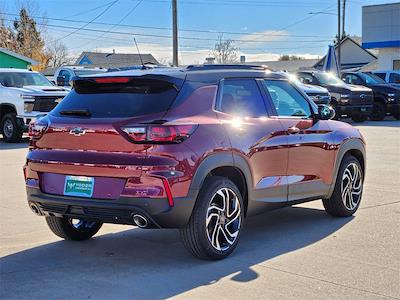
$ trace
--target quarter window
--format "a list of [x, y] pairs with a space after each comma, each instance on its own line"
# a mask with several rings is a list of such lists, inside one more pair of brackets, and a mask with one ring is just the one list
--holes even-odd
[[263, 83], [265, 88], [268, 92], [271, 98], [273, 104], [276, 110], [278, 116], [287, 117], [297, 117], [308, 118], [312, 116], [310, 105], [300, 92], [295, 89], [289, 82], [280, 80], [264, 80]]
[[251, 79], [239, 79], [235, 80], [225, 80], [222, 87], [222, 93], [221, 93], [219, 106], [217, 109], [221, 111], [229, 114], [236, 115], [244, 117], [258, 117], [266, 115], [266, 110], [264, 101], [257, 84], [255, 80]]

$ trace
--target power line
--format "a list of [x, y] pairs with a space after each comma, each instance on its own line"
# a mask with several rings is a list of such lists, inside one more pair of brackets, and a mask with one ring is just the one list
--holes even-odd
[[[72, 29], [76, 31], [71, 32], [68, 36], [80, 30], [92, 32], [110, 33], [114, 34], [127, 35], [133, 36], [132, 35], [147, 37], [162, 38], [167, 38], [169, 39], [173, 36], [169, 35], [150, 34], [138, 33], [133, 33], [117, 31], [110, 31], [98, 29], [86, 28], [60, 25], [56, 25], [41, 23], [36, 23], [36, 24], [49, 27], [61, 28]], [[268, 40], [246, 39], [230, 39], [235, 42], [252, 43], [306, 43], [325, 42], [330, 41], [330, 39], [312, 40], [284, 40], [280, 41], [274, 40]], [[180, 39], [188, 40], [211, 41], [215, 42], [215, 39], [210, 38], [194, 37], [190, 37], [184, 36], [186, 37], [180, 37]], [[17, 20], [4, 19], [6, 21], [14, 21], [21, 22]]]
[[[267, 48], [240, 48], [240, 50], [247, 51], [252, 51], [257, 50], [261, 51], [280, 50], [285, 50], [298, 49], [298, 47], [269, 47]], [[213, 44], [203, 46], [184, 44], [180, 44], [180, 48], [186, 48], [191, 49], [189, 48], [207, 50], [213, 47]], [[127, 40], [127, 39], [120, 38], [106, 37], [104, 42], [111, 41], [117, 41], [123, 44], [130, 45], [132, 45], [132, 43], [128, 41]], [[144, 44], [156, 45], [161, 46], [169, 47], [171, 46], [167, 44], [163, 44], [152, 42], [144, 42]], [[325, 45], [325, 43], [321, 44], [323, 43], [317, 42], [314, 46], [310, 46], [302, 47], [302, 49], [311, 49], [316, 47], [320, 45]], [[76, 35], [80, 35], [88, 37], [92, 37], [92, 35], [86, 33], [78, 32], [80, 33], [76, 33]], [[70, 32], [57, 28], [59, 29], [52, 28], [47, 28], [50, 30], [57, 31]], [[71, 49], [68, 50], [73, 51], [79, 49], [81, 49], [81, 47], [75, 47]], [[96, 40], [94, 39], [88, 39], [86, 40], [92, 41]]]
[[65, 18], [69, 18], [82, 15], [88, 13], [89, 13], [103, 7], [110, 5], [113, 1], [109, 2], [105, 4], [98, 6], [88, 10], [84, 11], [71, 15], [65, 17]]
[[[268, 33], [268, 34], [256, 32], [252, 33], [246, 32], [228, 31], [214, 30], [189, 29], [184, 29], [180, 28], [179, 31], [182, 32], [209, 33], [207, 34], [218, 34], [241, 35], [248, 35], [269, 37], [272, 36], [285, 36], [307, 38], [328, 37], [332, 37], [334, 36], [322, 35], [297, 35], [274, 32]], [[90, 24], [97, 25], [107, 25], [105, 26], [112, 25], [110, 26], [117, 25], [114, 27], [123, 27], [144, 29], [165, 30], [171, 31], [173, 29], [170, 27], [164, 27], [144, 26], [125, 24], [112, 23], [98, 22], [93, 22]], [[75, 20], [60, 18], [52, 18], [48, 17], [32, 16], [33, 18], [38, 19], [52, 20], [55, 21], [77, 23], [85, 23], [85, 21]], [[5, 15], [15, 16], [19, 16], [18, 14], [10, 13], [1, 13]], [[279, 31], [278, 29], [273, 31]]]
[[[112, 25], [108, 30], [109, 31], [113, 30], [114, 28], [118, 26], [130, 15], [134, 12], [137, 8], [144, 0], [139, 0], [137, 4], [130, 10], [129, 10], [127, 14], [126, 14], [120, 19], [118, 23]], [[100, 39], [105, 37], [108, 33], [103, 34], [105, 35], [99, 36], [98, 37], [98, 38], [91, 41], [91, 43], [96, 41]], [[84, 46], [83, 44], [81, 48], [87, 46], [87, 42]]]
[[114, 5], [120, 0], [115, 0], [110, 4], [99, 14], [84, 25], [78, 28], [74, 31], [62, 37], [55, 40], [54, 42], [64, 39], [68, 37], [81, 30], [85, 29], [85, 27], [89, 25], [103, 15]]

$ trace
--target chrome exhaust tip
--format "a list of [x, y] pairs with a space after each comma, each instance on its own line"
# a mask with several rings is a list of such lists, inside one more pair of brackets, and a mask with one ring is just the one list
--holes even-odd
[[148, 222], [147, 218], [139, 214], [134, 214], [133, 217], [132, 217], [135, 224], [136, 225], [140, 228], [146, 228], [148, 226]]
[[30, 208], [32, 211], [34, 213], [39, 216], [42, 216], [42, 214], [38, 206], [34, 203], [30, 203]]

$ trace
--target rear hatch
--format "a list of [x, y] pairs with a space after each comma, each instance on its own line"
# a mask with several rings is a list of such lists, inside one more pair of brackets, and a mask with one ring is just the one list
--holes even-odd
[[[183, 79], [152, 76], [128, 77], [110, 77], [77, 78], [74, 82], [74, 88], [57, 107], [50, 112], [45, 118], [38, 120], [31, 130], [31, 149], [28, 155], [29, 166], [32, 171], [37, 172], [42, 190], [51, 194], [62, 194], [69, 179], [72, 183], [77, 180], [82, 183], [89, 179], [71, 178], [67, 176], [83, 176], [94, 178], [94, 188], [93, 195], [89, 195], [97, 198], [114, 199], [120, 195], [128, 178], [139, 178], [141, 174], [141, 166], [145, 163], [147, 150], [152, 144], [133, 142], [131, 136], [124, 131], [124, 127], [139, 126], [150, 123], [160, 123], [162, 118], [172, 105], [183, 82]], [[85, 185], [92, 184], [88, 181]]]

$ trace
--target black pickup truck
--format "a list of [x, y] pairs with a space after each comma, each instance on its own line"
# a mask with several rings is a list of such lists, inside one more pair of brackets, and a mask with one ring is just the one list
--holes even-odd
[[318, 85], [327, 88], [331, 96], [331, 101], [330, 103], [335, 110], [336, 114], [336, 118], [349, 117], [356, 122], [363, 122], [369, 117], [372, 111], [373, 103], [373, 94], [371, 89], [363, 86], [353, 85], [346, 84], [340, 79], [332, 74], [326, 72], [314, 70], [307, 71], [307, 70], [297, 72], [296, 76], [302, 83], [307, 84]]
[[351, 84], [362, 85], [372, 89], [374, 98], [372, 112], [370, 116], [371, 120], [379, 121], [384, 119], [387, 114], [391, 114], [392, 116], [398, 120], [400, 119], [400, 88], [394, 86], [387, 83], [379, 77], [373, 74], [362, 72], [343, 72], [342, 78], [345, 83]]

